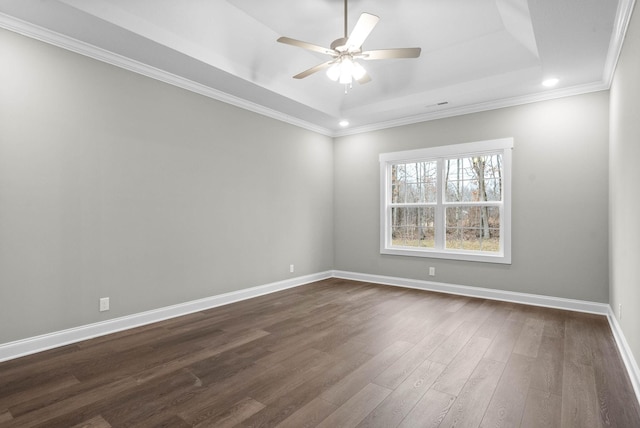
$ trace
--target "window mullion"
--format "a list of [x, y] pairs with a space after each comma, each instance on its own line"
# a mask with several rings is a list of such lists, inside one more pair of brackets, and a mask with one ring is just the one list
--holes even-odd
[[441, 158], [437, 160], [436, 188], [437, 188], [436, 198], [435, 221], [435, 248], [440, 250], [444, 249], [445, 238], [444, 209], [444, 187], [445, 183], [444, 176], [444, 159]]

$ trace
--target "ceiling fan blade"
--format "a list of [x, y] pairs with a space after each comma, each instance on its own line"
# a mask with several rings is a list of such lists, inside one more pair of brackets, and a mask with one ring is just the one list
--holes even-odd
[[421, 48], [398, 48], [394, 49], [387, 49], [367, 51], [363, 52], [356, 57], [366, 60], [395, 59], [398, 58], [415, 58], [419, 57], [421, 52]]
[[287, 37], [281, 37], [277, 39], [277, 41], [284, 44], [288, 44], [294, 46], [329, 55], [335, 56], [338, 54], [334, 50], [298, 40]]
[[322, 63], [302, 72], [294, 76], [293, 77], [293, 78], [298, 79], [302, 79], [312, 74], [322, 70], [329, 67], [335, 61], [331, 60], [324, 63]]
[[362, 13], [345, 45], [347, 49], [352, 51], [359, 50], [362, 45], [380, 19], [378, 16], [367, 13]]

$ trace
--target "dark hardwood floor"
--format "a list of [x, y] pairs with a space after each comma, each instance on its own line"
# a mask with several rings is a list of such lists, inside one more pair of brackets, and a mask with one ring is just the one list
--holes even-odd
[[640, 410], [605, 317], [335, 279], [331, 279], [36, 354], [0, 364], [0, 427], [253, 427], [520, 427], [640, 427]]

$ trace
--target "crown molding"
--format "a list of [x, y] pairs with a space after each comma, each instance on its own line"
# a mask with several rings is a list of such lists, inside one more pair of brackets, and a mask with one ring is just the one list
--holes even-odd
[[618, 7], [611, 37], [607, 56], [603, 73], [603, 81], [607, 84], [607, 88], [610, 88], [612, 83], [615, 71], [623, 46], [624, 40], [631, 18], [635, 4], [635, 0], [620, 0]]
[[317, 125], [291, 116], [272, 109], [201, 84], [115, 53], [44, 28], [8, 15], [0, 13], [0, 27], [8, 30], [99, 61], [160, 81], [252, 112], [302, 128], [327, 136], [332, 137], [332, 131], [326, 128]]
[[339, 137], [364, 133], [429, 121], [434, 120], [481, 112], [550, 100], [572, 96], [601, 91], [610, 89], [608, 85], [604, 82], [589, 83], [591, 84], [579, 85], [540, 93], [508, 98], [443, 110], [373, 124], [340, 131], [333, 134], [333, 137]]

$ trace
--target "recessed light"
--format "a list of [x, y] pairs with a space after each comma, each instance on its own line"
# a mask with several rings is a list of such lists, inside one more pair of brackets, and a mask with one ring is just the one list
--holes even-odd
[[542, 82], [542, 85], [546, 87], [552, 87], [556, 85], [559, 81], [559, 79], [555, 78], [548, 78]]
[[341, 127], [345, 127], [349, 125], [349, 121], [345, 120], [341, 120], [339, 123], [339, 124]]

